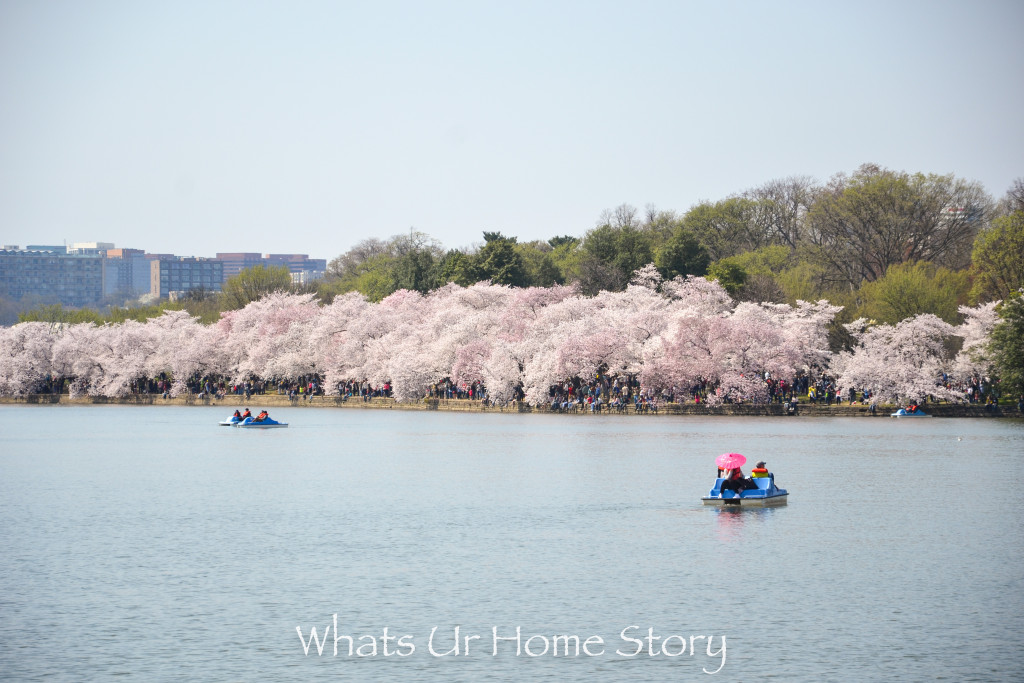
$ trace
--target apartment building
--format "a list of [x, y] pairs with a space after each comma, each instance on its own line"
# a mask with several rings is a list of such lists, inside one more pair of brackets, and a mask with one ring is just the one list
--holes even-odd
[[113, 300], [119, 299], [126, 300], [135, 298], [151, 292], [151, 262], [156, 256], [145, 254], [144, 250], [138, 249], [111, 249], [105, 250], [105, 257], [103, 261], [103, 295]]
[[162, 259], [150, 261], [150, 293], [163, 299], [179, 297], [191, 290], [200, 289], [216, 292], [220, 292], [224, 279], [223, 272], [224, 264], [217, 259], [190, 257], [179, 257], [172, 259]]
[[41, 303], [57, 303], [73, 307], [95, 306], [101, 303], [103, 296], [103, 257], [97, 254], [64, 254], [53, 251], [10, 249], [2, 249], [0, 253], [0, 296], [16, 301], [36, 299]]

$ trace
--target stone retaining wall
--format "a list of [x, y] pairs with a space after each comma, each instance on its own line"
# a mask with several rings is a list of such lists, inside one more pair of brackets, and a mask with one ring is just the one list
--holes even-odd
[[[316, 396], [311, 399], [291, 398], [282, 394], [253, 395], [247, 400], [242, 396], [230, 395], [222, 398], [194, 395], [165, 398], [160, 394], [131, 395], [123, 398], [83, 397], [72, 399], [67, 395], [41, 394], [22, 397], [0, 397], [0, 404], [119, 405], [221, 405], [230, 410], [245, 407], [256, 409], [287, 406], [294, 407], [364, 409], [432, 410], [464, 412], [511, 413], [551, 413], [547, 405], [536, 408], [522, 403], [501, 407], [484, 405], [482, 401], [455, 399], [431, 399], [402, 403], [389, 398], [375, 398], [365, 401], [357, 397], [345, 399], [334, 396]], [[728, 404], [715, 407], [699, 404], [662, 404], [657, 413], [649, 412], [641, 416], [680, 415], [776, 416], [793, 418], [808, 417], [887, 417], [896, 408], [879, 406], [875, 416], [871, 415], [867, 406], [846, 404], [829, 406], [822, 404], [800, 403], [794, 415], [789, 415], [783, 405]], [[990, 410], [980, 405], [928, 404], [922, 407], [924, 411], [936, 417], [1020, 417], [1021, 413], [1013, 406], [996, 407]], [[605, 411], [614, 416], [637, 415], [631, 408], [622, 412]], [[589, 411], [580, 410], [567, 415], [590, 415]]]

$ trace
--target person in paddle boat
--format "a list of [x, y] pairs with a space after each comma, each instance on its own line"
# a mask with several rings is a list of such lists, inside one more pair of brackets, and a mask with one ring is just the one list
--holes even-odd
[[263, 410], [257, 416], [254, 420], [254, 422], [263, 422], [269, 418], [267, 411]]
[[242, 420], [243, 420], [247, 418], [252, 417], [250, 410], [247, 408], [241, 416], [240, 416]]
[[236, 409], [232, 417], [234, 419], [241, 420], [243, 419], [241, 414], [239, 410]]
[[766, 467], [765, 461], [759, 461], [751, 471], [751, 479], [755, 478], [768, 477], [769, 473]]
[[727, 468], [721, 476], [723, 480], [720, 489], [721, 492], [732, 490], [739, 496], [744, 490], [752, 489], [757, 487], [751, 480], [745, 477], [740, 466], [729, 470]]

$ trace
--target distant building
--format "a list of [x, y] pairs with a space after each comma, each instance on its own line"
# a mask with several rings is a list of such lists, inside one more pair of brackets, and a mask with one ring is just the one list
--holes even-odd
[[306, 270], [298, 272], [291, 272], [291, 280], [293, 284], [300, 285], [304, 285], [323, 278], [325, 274], [325, 271], [317, 271]]
[[103, 258], [97, 254], [71, 255], [51, 251], [31, 250], [0, 250], [0, 296], [19, 301], [27, 297], [38, 297], [43, 303], [57, 303], [71, 307], [95, 306], [101, 303], [103, 296]]
[[263, 256], [259, 253], [217, 253], [215, 258], [223, 263], [224, 280], [237, 275], [244, 269], [254, 267], [258, 265], [263, 265]]
[[218, 253], [216, 258], [181, 257], [171, 254], [150, 254], [141, 249], [116, 248], [112, 242], [76, 242], [69, 245], [32, 245], [24, 250], [10, 244], [0, 250], [0, 295], [17, 302], [27, 297], [42, 303], [58, 303], [71, 307], [98, 306], [109, 303], [121, 303], [149, 293], [163, 299], [176, 298], [196, 289], [220, 293], [224, 281], [245, 269], [260, 265], [288, 267], [293, 282], [304, 284], [323, 277], [328, 262], [324, 259], [310, 259], [307, 254]]
[[103, 260], [103, 293], [105, 297], [125, 300], [137, 298], [151, 291], [151, 265], [152, 257], [145, 254], [144, 250], [138, 249], [106, 249], [106, 256]]
[[173, 259], [151, 260], [150, 265], [150, 293], [162, 299], [177, 298], [192, 290], [199, 289], [220, 293], [224, 279], [223, 274], [224, 263], [216, 259], [188, 257], [178, 257]]
[[305, 271], [320, 271], [321, 273], [326, 270], [326, 259], [310, 259], [307, 254], [267, 254], [265, 260], [267, 265], [282, 266], [288, 267], [290, 273], [301, 273]]
[[105, 251], [105, 256], [108, 258], [124, 258], [134, 256], [145, 256], [145, 251], [141, 249], [110, 248]]
[[267, 254], [266, 261], [272, 265], [288, 267], [294, 284], [305, 284], [324, 277], [327, 263], [325, 259], [311, 259], [305, 254]]
[[[50, 251], [62, 255], [67, 254], [67, 247], [64, 245], [28, 245], [25, 250], [32, 251]], [[17, 246], [13, 249], [17, 250]]]
[[100, 242], [80, 242], [72, 243], [67, 249], [67, 254], [72, 255], [104, 255], [107, 250], [115, 247], [114, 243]]
[[310, 259], [307, 254], [268, 254], [264, 256], [258, 253], [217, 253], [216, 258], [224, 264], [224, 276], [225, 280], [238, 274], [245, 269], [260, 266], [284, 266], [288, 268], [294, 282], [303, 284], [316, 279], [322, 278], [326, 270], [327, 259]]

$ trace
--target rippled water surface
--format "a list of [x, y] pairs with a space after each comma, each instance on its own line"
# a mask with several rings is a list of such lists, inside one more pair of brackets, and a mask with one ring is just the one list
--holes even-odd
[[[1024, 422], [1005, 419], [940, 420], [496, 415], [333, 409], [271, 411], [290, 428], [253, 432], [215, 426], [229, 412], [218, 408], [1, 406], [0, 411], [0, 677], [18, 680], [472, 680], [915, 680], [1019, 681], [1024, 644], [1024, 488], [1016, 483], [1024, 467]], [[767, 460], [779, 484], [791, 490], [789, 506], [762, 510], [716, 510], [699, 504], [714, 478], [714, 456], [728, 450]], [[516, 654], [516, 641], [502, 641], [492, 657], [493, 635], [515, 637], [516, 627], [535, 653], [555, 634], [602, 638], [577, 656]], [[321, 656], [314, 642], [306, 655], [300, 631], [331, 629]], [[451, 651], [455, 626], [470, 653], [435, 657], [427, 648], [435, 626], [434, 651]], [[334, 614], [340, 631], [366, 656], [349, 655], [346, 639], [335, 656]], [[383, 634], [384, 627], [416, 648], [409, 656]]]

